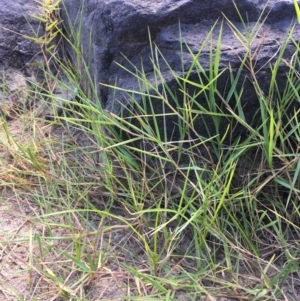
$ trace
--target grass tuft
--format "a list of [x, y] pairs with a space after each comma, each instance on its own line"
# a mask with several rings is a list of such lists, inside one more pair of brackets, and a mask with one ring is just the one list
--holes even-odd
[[[139, 89], [127, 91], [116, 86], [108, 87], [126, 94], [129, 101], [118, 114], [104, 110], [97, 96], [97, 89], [88, 73], [89, 69], [79, 50], [80, 33], [71, 28], [71, 35], [75, 42], [71, 44], [78, 57], [76, 67], [60, 60], [54, 47], [43, 49], [60, 67], [60, 76], [53, 76], [47, 63], [44, 70], [46, 81], [41, 85], [33, 82], [28, 91], [35, 105], [9, 121], [3, 116], [0, 123], [0, 183], [2, 191], [0, 202], [20, 211], [18, 218], [24, 221], [20, 228], [22, 233], [1, 229], [0, 256], [13, 256], [23, 267], [23, 276], [29, 289], [20, 293], [11, 282], [0, 283], [1, 289], [16, 300], [90, 300], [222, 300], [238, 299], [249, 300], [298, 300], [295, 290], [299, 288], [299, 232], [300, 168], [299, 143], [300, 139], [299, 112], [299, 46], [288, 66], [286, 87], [277, 87], [276, 78], [287, 46], [292, 40], [292, 27], [275, 59], [269, 62], [271, 78], [267, 94], [257, 80], [255, 68], [257, 49], [253, 49], [252, 40], [260, 31], [259, 23], [249, 31], [244, 23], [245, 35], [229, 20], [225, 20], [245, 49], [245, 57], [241, 59], [240, 67], [235, 73], [230, 66], [220, 71], [220, 63], [223, 23], [214, 25], [197, 54], [182, 41], [181, 49], [187, 48], [193, 62], [189, 69], [182, 63], [183, 71], [179, 74], [172, 70], [156, 45], [151, 45], [153, 77], [149, 79], [143, 70], [128, 71], [139, 84]], [[260, 108], [255, 123], [249, 123], [241, 101], [244, 87], [240, 85], [243, 69], [248, 69]], [[163, 61], [178, 86], [178, 91], [174, 91], [165, 79], [160, 67]], [[198, 59], [206, 46], [210, 49], [210, 70], [206, 72]], [[228, 88], [226, 92], [218, 90], [218, 79], [228, 73]], [[51, 31], [62, 33], [56, 21], [48, 28], [46, 38], [53, 42]], [[77, 77], [83, 69], [86, 75], [87, 91]], [[28, 251], [23, 260], [18, 253], [21, 245]], [[219, 32], [214, 48], [212, 42], [212, 34], [217, 28]], [[234, 135], [237, 126], [246, 135]], [[52, 9], [57, 13], [56, 1]], [[199, 124], [204, 131], [198, 132]]]

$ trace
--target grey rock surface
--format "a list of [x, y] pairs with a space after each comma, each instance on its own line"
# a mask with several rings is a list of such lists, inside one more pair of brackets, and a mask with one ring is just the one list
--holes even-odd
[[24, 36], [34, 37], [34, 32], [42, 34], [42, 28], [38, 21], [30, 16], [33, 15], [41, 15], [36, 1], [32, 0], [13, 0], [15, 1], [0, 0], [0, 70], [1, 74], [0, 81], [0, 106], [3, 111], [4, 104], [9, 107], [14, 105], [18, 102], [22, 102], [26, 96], [27, 79], [33, 80], [38, 76], [36, 64], [40, 63], [44, 60], [41, 51], [40, 46], [36, 44], [28, 39], [24, 38]]
[[[67, 28], [70, 20], [72, 25], [76, 28], [75, 32], [81, 32], [80, 43], [85, 59], [89, 63], [92, 76], [98, 88], [99, 98], [104, 108], [120, 115], [121, 106], [128, 106], [128, 94], [121, 92], [116, 92], [100, 84], [116, 85], [126, 90], [138, 90], [139, 84], [135, 77], [120, 67], [119, 64], [134, 72], [142, 66], [150, 81], [154, 81], [155, 78], [151, 61], [151, 48], [149, 44], [149, 30], [151, 43], [157, 45], [166, 61], [177, 74], [183, 74], [192, 65], [192, 57], [189, 52], [188, 48], [195, 54], [199, 51], [205, 38], [218, 18], [219, 22], [212, 34], [213, 45], [217, 40], [224, 14], [239, 30], [245, 34], [245, 26], [250, 32], [257, 21], [259, 30], [253, 38], [251, 48], [255, 56], [255, 72], [262, 89], [267, 93], [270, 81], [270, 63], [274, 62], [292, 25], [295, 25], [293, 36], [294, 41], [289, 41], [276, 79], [279, 89], [284, 89], [289, 64], [295, 57], [296, 45], [300, 39], [300, 26], [296, 24], [296, 18], [293, 0], [272, 0], [268, 1], [254, 0], [243, 0], [235, 1], [241, 16], [246, 21], [243, 25], [232, 0], [168, 0], [164, 1], [156, 0], [151, 1], [131, 0], [86, 0], [83, 5], [81, 0], [63, 0], [64, 6], [61, 14]], [[220, 61], [220, 70], [230, 65], [233, 71], [237, 71], [246, 52], [244, 45], [237, 39], [229, 25], [224, 19], [222, 39], [222, 53]], [[244, 108], [247, 122], [252, 123], [259, 109], [258, 99], [254, 97], [255, 93], [251, 80], [247, 80], [250, 71], [244, 68], [239, 81], [238, 88], [245, 82], [244, 90], [241, 101]], [[166, 82], [172, 91], [176, 91], [181, 98], [178, 86], [164, 60], [160, 57], [158, 61]], [[209, 70], [210, 43], [204, 47], [199, 60], [205, 72]], [[218, 90], [226, 93], [228, 89], [228, 71], [218, 79]], [[176, 120], [169, 118], [169, 135], [176, 140]], [[183, 41], [188, 47], [183, 47], [183, 54], [180, 50], [179, 20]], [[153, 103], [158, 113], [161, 109], [161, 104], [153, 99]], [[197, 72], [191, 72], [190, 80], [197, 80]], [[74, 52], [69, 48], [70, 56], [76, 61]], [[200, 120], [197, 127], [200, 131], [204, 130]], [[200, 97], [196, 100], [201, 104], [205, 103], [204, 99]], [[299, 100], [295, 100], [294, 105], [299, 107]], [[226, 129], [226, 121], [221, 128]], [[237, 129], [236, 136], [241, 133]], [[182, 71], [182, 61], [184, 66]]]

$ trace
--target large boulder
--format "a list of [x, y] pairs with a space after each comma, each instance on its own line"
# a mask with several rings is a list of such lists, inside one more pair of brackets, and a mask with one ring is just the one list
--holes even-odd
[[[140, 84], [134, 76], [119, 66], [124, 66], [132, 72], [143, 69], [150, 81], [155, 82], [154, 68], [150, 58], [152, 49], [149, 44], [150, 38], [152, 45], [157, 45], [165, 60], [175, 73], [180, 74], [184, 73], [193, 64], [193, 58], [190, 51], [196, 54], [202, 46], [214, 23], [220, 19], [212, 34], [213, 47], [216, 46], [221, 26], [221, 22], [225, 15], [228, 19], [224, 19], [222, 36], [221, 57], [219, 65], [220, 70], [229, 66], [235, 74], [241, 65], [241, 61], [248, 51], [239, 38], [236, 37], [231, 27], [234, 26], [246, 35], [246, 27], [249, 32], [255, 32], [250, 48], [254, 56], [256, 77], [263, 91], [268, 94], [271, 76], [270, 64], [276, 60], [291, 26], [296, 24], [296, 17], [293, 1], [277, 0], [264, 1], [256, 0], [241, 0], [233, 2], [232, 0], [169, 0], [165, 1], [119, 0], [104, 0], [100, 1], [88, 0], [63, 0], [61, 15], [68, 32], [73, 27], [79, 44], [86, 62], [88, 62], [91, 74], [98, 89], [98, 95], [102, 105], [106, 110], [119, 114], [122, 107], [131, 106], [128, 102], [129, 95], [121, 91], [117, 92], [109, 88], [104, 84], [116, 85], [124, 90], [138, 90]], [[259, 102], [255, 94], [250, 72], [246, 67], [242, 71], [237, 88], [244, 84], [244, 88], [241, 100], [241, 105], [244, 109], [246, 121], [252, 123], [259, 109]], [[297, 24], [292, 34], [293, 40], [289, 41], [278, 70], [276, 79], [279, 90], [283, 91], [287, 78], [288, 65], [295, 59], [296, 46], [300, 39], [300, 28]], [[176, 91], [179, 101], [184, 101], [182, 96], [168, 66], [160, 56], [158, 60], [160, 68], [166, 82], [172, 91]], [[204, 71], [209, 72], [211, 46], [209, 42], [204, 46], [198, 59], [202, 66]], [[230, 89], [228, 80], [229, 76], [228, 70], [218, 80], [218, 90], [225, 94]], [[179, 123], [170, 117], [168, 121], [168, 132], [171, 139], [178, 140], [179, 135], [175, 125]], [[158, 113], [161, 109], [161, 101], [157, 101], [153, 97], [154, 106]], [[193, 70], [190, 75], [191, 80], [199, 80], [197, 70]], [[76, 62], [76, 54], [71, 47], [68, 47], [71, 58]], [[199, 131], [207, 132], [200, 120], [196, 127]], [[299, 100], [294, 101], [291, 111], [299, 107]], [[197, 100], [201, 105], [206, 103], [201, 94]], [[195, 87], [191, 86], [189, 91], [192, 96]], [[236, 130], [234, 136], [240, 135], [242, 131]], [[185, 47], [181, 47], [181, 36]], [[220, 127], [226, 131], [226, 124]], [[83, 72], [81, 78], [85, 86]], [[229, 27], [228, 20], [233, 23]], [[140, 100], [138, 94], [135, 99]], [[241, 22], [242, 17], [245, 23]], [[256, 30], [252, 31], [256, 25]]]
[[14, 110], [18, 107], [26, 104], [26, 91], [28, 87], [28, 80], [35, 80], [41, 76], [37, 74], [38, 67], [43, 61], [43, 57], [40, 46], [33, 41], [24, 36], [35, 38], [37, 33], [43, 35], [43, 30], [39, 21], [32, 17], [34, 15], [39, 16], [41, 13], [36, 0], [13, 0], [15, 1], [0, 0], [0, 87], [0, 110], [6, 113], [10, 110]]

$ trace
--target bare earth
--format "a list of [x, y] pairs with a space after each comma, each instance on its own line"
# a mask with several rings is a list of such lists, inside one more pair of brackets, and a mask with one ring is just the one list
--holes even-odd
[[[0, 301], [36, 300], [45, 301], [77, 300], [76, 296], [82, 296], [85, 301], [108, 300], [125, 300], [124, 296], [136, 296], [138, 291], [144, 296], [151, 292], [151, 288], [146, 286], [121, 267], [121, 263], [138, 265], [142, 271], [146, 259], [142, 255], [142, 247], [132, 238], [132, 234], [122, 225], [118, 225], [108, 219], [102, 222], [104, 226], [110, 223], [116, 228], [109, 233], [103, 233], [101, 229], [101, 221], [96, 219], [84, 228], [76, 214], [70, 214], [73, 228], [63, 227], [64, 222], [59, 215], [51, 217], [44, 218], [43, 205], [37, 206], [37, 200], [31, 199], [35, 192], [31, 189], [26, 189], [26, 182], [12, 184], [16, 180], [13, 176], [16, 167], [26, 171], [26, 166], [22, 166], [10, 152], [7, 147], [6, 135], [4, 129], [0, 128], [0, 216]], [[79, 233], [83, 236], [78, 237], [78, 244], [84, 241], [87, 246], [92, 246], [84, 252], [93, 254], [96, 249], [101, 251], [97, 261], [98, 265], [93, 275], [83, 272], [88, 265], [88, 260], [85, 256], [85, 265], [80, 269], [74, 266], [74, 262], [64, 256], [64, 251], [72, 251], [74, 238]], [[22, 118], [8, 120], [8, 128], [13, 137], [20, 142], [26, 141], [30, 143], [33, 134], [31, 130], [22, 123]], [[289, 298], [284, 300], [300, 300], [300, 284], [299, 271], [291, 276], [284, 290]], [[199, 300], [224, 301], [247, 300], [243, 298], [213, 297], [191, 297], [179, 290], [176, 294], [177, 300]], [[246, 266], [241, 266], [240, 273], [245, 276], [240, 282], [245, 285], [259, 281], [260, 275], [256, 275]], [[268, 273], [279, 272], [281, 267], [279, 265], [276, 269], [268, 269]], [[172, 273], [178, 273], [177, 263], [174, 263]], [[60, 279], [59, 286], [57, 280], [52, 280], [59, 275]], [[182, 245], [188, 244], [183, 237]], [[52, 221], [51, 227], [46, 226]], [[135, 262], [132, 262], [134, 253]], [[224, 274], [224, 279], [229, 278]], [[99, 238], [95, 242], [95, 237]]]

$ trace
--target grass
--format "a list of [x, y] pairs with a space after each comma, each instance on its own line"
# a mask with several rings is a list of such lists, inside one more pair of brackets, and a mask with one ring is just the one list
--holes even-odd
[[[7, 284], [6, 288], [19, 300], [60, 300], [118, 300], [120, 295], [125, 300], [218, 300], [223, 297], [245, 300], [298, 300], [291, 292], [299, 286], [299, 224], [300, 166], [298, 141], [300, 141], [299, 106], [291, 110], [294, 101], [299, 103], [299, 46], [295, 41], [296, 51], [293, 61], [289, 65], [286, 87], [282, 90], [276, 85], [276, 77], [287, 43], [292, 40], [292, 29], [283, 44], [275, 63], [270, 64], [271, 79], [268, 94], [264, 93], [254, 71], [255, 55], [251, 49], [251, 41], [260, 31], [258, 24], [244, 36], [230, 20], [226, 20], [245, 49], [246, 56], [241, 59], [241, 67], [235, 74], [229, 65], [226, 70], [219, 70], [222, 40], [222, 24], [215, 50], [210, 44], [213, 27], [203, 45], [210, 46], [210, 70], [206, 73], [198, 60], [203, 48], [196, 54], [190, 51], [193, 63], [187, 71], [179, 74], [169, 69], [179, 86], [177, 95], [165, 81], [159, 64], [164, 58], [158, 48], [152, 44], [152, 61], [155, 81], [150, 81], [142, 69], [133, 73], [140, 85], [139, 91], [126, 91], [131, 103], [118, 115], [102, 109], [86, 65], [78, 50], [78, 65], [85, 70], [91, 94], [87, 95], [81, 88], [76, 70], [70, 68], [67, 62], [60, 62], [62, 77], [56, 77], [49, 73], [49, 63], [45, 69], [46, 84], [42, 86], [32, 83], [28, 92], [37, 104], [41, 100], [45, 103], [45, 115], [39, 110], [25, 111], [14, 121], [27, 126], [22, 133], [14, 134], [11, 123], [3, 116], [1, 123], [1, 147], [6, 151], [0, 163], [0, 184], [3, 190], [2, 202], [10, 204], [13, 199], [20, 206], [37, 206], [29, 216], [21, 215], [30, 225], [26, 234], [2, 233], [1, 250], [13, 256], [17, 244], [27, 247], [28, 255], [24, 261], [24, 274], [29, 288], [26, 296], [21, 295]], [[247, 122], [241, 100], [243, 88], [238, 85], [243, 68], [249, 69], [260, 107], [255, 125]], [[228, 72], [230, 89], [224, 94], [218, 90], [217, 82], [223, 72]], [[234, 137], [230, 135], [237, 125], [248, 135]], [[75, 95], [76, 101], [58, 95], [55, 90], [64, 90], [66, 95]], [[168, 130], [171, 119], [176, 126], [176, 139]], [[201, 134], [195, 130], [200, 122], [207, 132]], [[80, 33], [72, 31], [74, 40], [78, 42]], [[52, 32], [61, 31], [58, 25], [53, 25]], [[60, 60], [54, 55], [50, 55], [51, 60]], [[54, 47], [43, 50], [53, 53]], [[7, 192], [15, 197], [6, 199]], [[196, 101], [201, 97], [205, 102]], [[97, 288], [96, 283], [103, 285]]]

